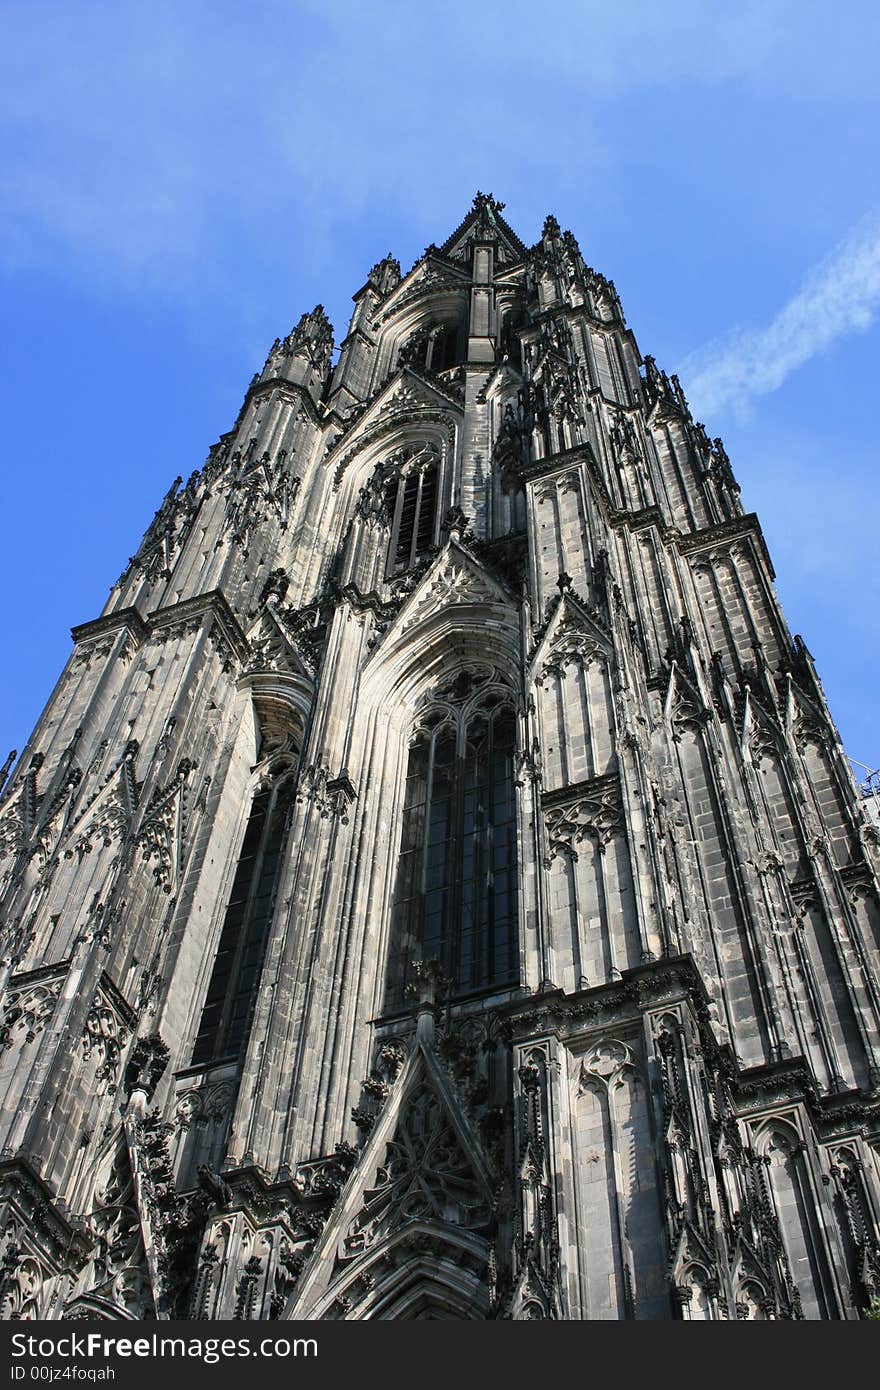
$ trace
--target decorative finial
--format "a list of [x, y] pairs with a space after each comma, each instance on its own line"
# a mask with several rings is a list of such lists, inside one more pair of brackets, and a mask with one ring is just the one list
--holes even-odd
[[9, 753], [5, 762], [0, 770], [0, 790], [2, 790], [18, 755], [16, 749], [12, 749]]
[[448, 983], [436, 958], [417, 962], [413, 965], [412, 978], [406, 990], [417, 1025], [417, 1036], [424, 1042], [432, 1042], [434, 1034], [434, 1013], [446, 992]]
[[443, 527], [450, 539], [459, 540], [462, 533], [466, 530], [468, 523], [468, 518], [460, 507], [454, 505], [447, 512], [444, 518]]
[[485, 211], [491, 221], [494, 225], [496, 215], [502, 212], [506, 204], [494, 198], [493, 194], [487, 194], [478, 190], [473, 200], [472, 208], [476, 211]]
[[367, 278], [369, 283], [373, 285], [381, 295], [386, 295], [400, 283], [401, 271], [399, 262], [390, 252], [372, 267]]

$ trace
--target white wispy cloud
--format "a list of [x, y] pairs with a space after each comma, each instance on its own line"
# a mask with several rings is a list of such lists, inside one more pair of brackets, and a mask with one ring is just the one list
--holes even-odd
[[796, 370], [844, 335], [871, 327], [880, 306], [880, 219], [862, 226], [809, 273], [799, 290], [764, 328], [738, 331], [715, 340], [689, 356], [678, 369], [693, 409], [700, 416], [711, 417], [729, 406], [742, 413], [754, 399], [775, 391]]

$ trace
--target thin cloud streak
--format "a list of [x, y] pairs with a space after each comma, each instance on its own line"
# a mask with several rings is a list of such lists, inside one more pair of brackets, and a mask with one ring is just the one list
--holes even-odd
[[808, 275], [801, 288], [764, 329], [737, 332], [714, 341], [688, 357], [678, 369], [690, 401], [698, 415], [710, 417], [730, 407], [742, 415], [754, 399], [777, 390], [791, 374], [842, 336], [871, 327], [880, 304], [880, 221], [874, 221], [866, 230], [863, 226]]

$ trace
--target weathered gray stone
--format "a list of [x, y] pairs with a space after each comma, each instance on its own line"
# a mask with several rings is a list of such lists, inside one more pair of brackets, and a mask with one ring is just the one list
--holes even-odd
[[334, 369], [331, 330], [320, 306], [272, 349], [233, 426], [185, 486], [175, 482], [99, 618], [75, 629], [73, 654], [0, 800], [0, 1313], [3, 1317], [855, 1319], [880, 1292], [878, 832], [863, 811], [807, 649], [785, 626], [757, 518], [744, 512], [724, 448], [693, 421], [679, 383], [639, 356], [613, 289], [550, 217], [536, 246], [522, 245], [493, 199], [479, 194], [459, 229], [404, 276], [390, 256], [371, 270]]

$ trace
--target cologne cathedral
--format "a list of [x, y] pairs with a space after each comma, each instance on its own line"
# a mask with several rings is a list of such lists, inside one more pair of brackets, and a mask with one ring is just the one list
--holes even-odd
[[744, 510], [725, 447], [692, 418], [681, 384], [640, 353], [611, 281], [585, 264], [574, 236], [549, 216], [535, 245], [522, 243], [493, 197], [479, 193], [460, 226], [404, 275], [390, 254], [369, 271], [338, 354], [321, 305], [278, 341], [201, 470], [174, 482], [100, 614], [74, 628], [72, 655], [0, 798], [0, 1316], [7, 1319], [858, 1320], [880, 1296], [880, 831], [865, 814], [807, 647], [786, 628], [757, 516]]

